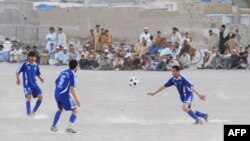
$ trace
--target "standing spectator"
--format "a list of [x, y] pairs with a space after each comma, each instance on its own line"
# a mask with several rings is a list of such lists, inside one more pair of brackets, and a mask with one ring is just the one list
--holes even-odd
[[155, 40], [158, 47], [162, 47], [164, 40], [164, 39], [161, 35], [161, 31], [157, 31], [157, 34]]
[[107, 37], [107, 41], [105, 42], [107, 42], [107, 46], [112, 45], [113, 41], [113, 37], [111, 33], [110, 34], [109, 30], [106, 29], [105, 32]]
[[239, 47], [239, 45], [237, 39], [236, 34], [232, 34], [231, 39], [229, 40], [225, 43], [225, 47], [227, 47], [228, 48], [230, 53], [232, 53], [232, 49], [233, 51], [234, 49], [239, 53], [240, 52]]
[[148, 27], [144, 27], [144, 32], [140, 34], [140, 43], [143, 42], [143, 37], [144, 39], [145, 41], [146, 39], [146, 42], [150, 40], [150, 36], [149, 29]]
[[207, 40], [208, 48], [209, 51], [212, 51], [212, 47], [218, 47], [218, 35], [211, 30], [209, 30], [209, 36]]
[[241, 38], [241, 36], [238, 29], [235, 30], [235, 31], [237, 42], [238, 40], [238, 44], [240, 44]]
[[224, 52], [226, 48], [224, 44], [229, 40], [229, 34], [228, 30], [227, 30], [225, 25], [223, 25], [225, 24], [221, 25], [220, 32], [220, 36], [219, 45], [220, 53], [223, 54], [224, 54]]
[[94, 31], [94, 35], [95, 43], [94, 41], [95, 51], [101, 50], [100, 49], [100, 38], [101, 34], [100, 25], [96, 25], [96, 30]]
[[49, 50], [51, 42], [52, 44], [53, 42], [55, 46], [56, 44], [56, 36], [57, 38], [55, 31], [55, 30], [52, 26], [49, 30], [49, 32], [46, 36], [46, 49]]
[[178, 32], [178, 28], [174, 27], [173, 27], [172, 31], [173, 30], [172, 32], [170, 40], [171, 39], [172, 46], [173, 45], [177, 42], [181, 43], [181, 38], [182, 40], [180, 33]]
[[58, 31], [57, 38], [57, 46], [59, 46], [66, 47], [67, 45], [66, 41], [67, 39], [65, 33], [63, 32], [63, 28], [60, 27]]
[[87, 44], [91, 45], [89, 46], [94, 46], [95, 41], [95, 37], [94, 30], [92, 29], [88, 32], [90, 32], [90, 34], [88, 38]]

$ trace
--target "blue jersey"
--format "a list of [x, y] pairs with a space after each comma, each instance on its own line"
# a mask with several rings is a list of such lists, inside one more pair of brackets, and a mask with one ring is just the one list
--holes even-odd
[[41, 75], [39, 67], [37, 63], [34, 63], [32, 64], [27, 61], [24, 61], [17, 70], [16, 74], [17, 73], [18, 74], [22, 73], [23, 77], [23, 83], [24, 87], [36, 87], [37, 85], [36, 80], [36, 76], [40, 76]]
[[69, 69], [67, 70], [66, 70], [60, 73], [60, 74], [56, 80], [55, 82], [56, 86], [55, 94], [57, 98], [59, 96], [69, 97], [69, 93], [70, 87], [76, 87], [76, 79], [75, 72], [73, 70]]
[[193, 85], [192, 83], [188, 81], [185, 77], [181, 76], [177, 79], [174, 77], [170, 78], [164, 85], [165, 87], [169, 87], [175, 85], [180, 95], [181, 99], [182, 99], [187, 95], [191, 95], [193, 94], [191, 88]]

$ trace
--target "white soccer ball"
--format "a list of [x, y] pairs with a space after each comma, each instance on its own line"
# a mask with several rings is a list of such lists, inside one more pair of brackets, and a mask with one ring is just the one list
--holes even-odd
[[130, 77], [129, 80], [128, 84], [129, 82], [129, 86], [134, 87], [137, 85], [138, 85], [139, 81], [140, 80], [136, 77]]

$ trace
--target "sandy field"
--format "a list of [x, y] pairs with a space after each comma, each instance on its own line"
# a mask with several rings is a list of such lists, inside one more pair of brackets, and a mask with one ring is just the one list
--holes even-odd
[[[186, 140], [193, 141], [223, 141], [223, 124], [250, 124], [250, 92], [250, 70], [205, 70], [187, 69], [181, 73], [191, 80], [198, 90], [207, 95], [208, 98], [206, 102], [199, 100], [196, 95], [193, 102], [194, 108], [210, 113], [209, 122], [202, 125], [193, 125], [193, 121], [187, 114], [182, 111], [181, 104], [176, 88], [172, 87], [153, 97], [145, 95], [146, 93], [156, 90], [159, 86], [163, 85], [168, 78], [171, 77], [171, 72], [155, 72], [133, 71], [85, 71], [79, 70], [77, 74], [77, 91], [81, 101], [80, 111], [74, 126], [77, 133], [73, 135], [65, 133], [65, 128], [68, 122], [70, 112], [63, 113], [58, 125], [59, 130], [56, 134], [50, 131], [50, 127], [57, 108], [54, 98], [54, 80], [62, 70], [66, 69], [67, 66], [58, 67], [52, 66], [40, 66], [42, 74], [45, 80], [44, 84], [39, 83], [43, 91], [44, 100], [35, 117], [26, 117], [25, 100], [22, 86], [15, 85], [15, 71], [19, 64], [14, 64], [0, 63], [0, 132], [0, 141], [65, 141], [69, 140], [74, 141], [172, 141], [182, 141]], [[127, 80], [132, 76], [137, 76], [140, 80], [138, 87], [130, 87]], [[34, 106], [34, 99], [32, 105]]]

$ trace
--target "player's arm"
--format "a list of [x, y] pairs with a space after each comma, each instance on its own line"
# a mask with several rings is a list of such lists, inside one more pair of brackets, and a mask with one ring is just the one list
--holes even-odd
[[44, 80], [41, 76], [40, 74], [39, 76], [37, 76], [42, 83], [44, 82]]
[[201, 100], [206, 100], [206, 96], [204, 95], [203, 95], [194, 88], [194, 86], [192, 86], [191, 89]]
[[75, 101], [77, 106], [80, 107], [80, 102], [77, 95], [76, 94], [75, 87], [70, 87], [70, 91]]
[[37, 68], [37, 76], [42, 83], [44, 82], [44, 80], [41, 76], [40, 69], [39, 65]]
[[165, 86], [161, 86], [159, 89], [152, 93], [146, 93], [149, 95], [153, 96], [160, 92], [166, 88]]
[[16, 84], [19, 85], [20, 85], [21, 79], [20, 81], [19, 73], [16, 73]]

